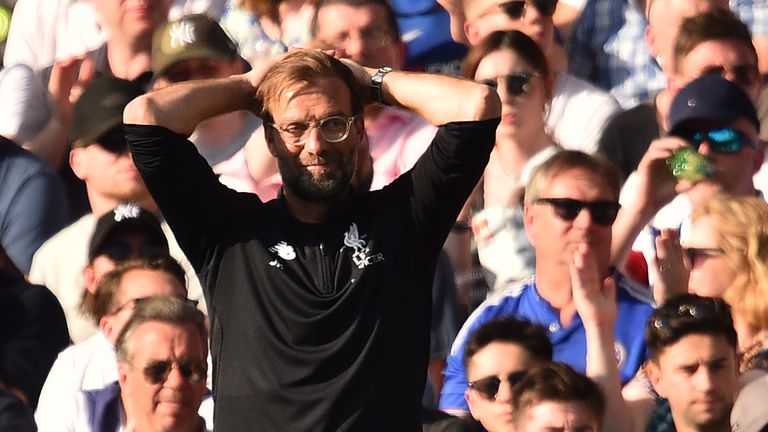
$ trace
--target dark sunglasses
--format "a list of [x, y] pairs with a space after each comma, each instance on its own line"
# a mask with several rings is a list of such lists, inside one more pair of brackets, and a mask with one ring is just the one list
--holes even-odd
[[708, 257], [717, 256], [724, 254], [724, 250], [720, 248], [701, 248], [688, 247], [684, 248], [685, 256], [688, 261], [692, 265], [694, 265], [704, 258]]
[[468, 387], [477, 392], [486, 399], [492, 401], [496, 400], [500, 385], [503, 381], [507, 381], [512, 388], [523, 379], [526, 375], [528, 371], [524, 370], [511, 373], [504, 379], [497, 376], [491, 376], [469, 382]]
[[95, 256], [105, 256], [116, 262], [124, 261], [130, 258], [137, 257], [154, 257], [160, 255], [168, 255], [168, 246], [153, 242], [143, 243], [135, 247], [131, 244], [123, 242], [113, 242], [105, 245], [98, 250]]
[[504, 80], [507, 93], [513, 96], [518, 96], [528, 92], [531, 88], [530, 84], [533, 74], [526, 72], [518, 72], [507, 75], [498, 77], [494, 79], [489, 79], [481, 80], [480, 82], [493, 88], [498, 90], [498, 84], [500, 80]]
[[[748, 87], [754, 85], [760, 78], [759, 68], [755, 65], [747, 64], [742, 65], [738, 65], [727, 69], [722, 66], [714, 66], [704, 69], [701, 74], [702, 76], [707, 75], [715, 75], [720, 76], [744, 87]], [[731, 79], [729, 79], [728, 74], [730, 74]]]
[[206, 378], [207, 368], [207, 364], [204, 360], [196, 359], [181, 359], [175, 362], [168, 360], [159, 360], [148, 363], [143, 369], [143, 374], [147, 382], [155, 385], [163, 383], [166, 379], [175, 365], [184, 379], [191, 384], [197, 384], [203, 382]]
[[541, 15], [549, 17], [554, 14], [557, 4], [557, 0], [531, 0], [527, 1], [521, 0], [514, 0], [499, 4], [498, 7], [509, 17], [516, 20], [521, 18], [524, 14], [528, 3], [530, 3], [538, 10]]
[[114, 128], [97, 138], [95, 143], [108, 152], [118, 155], [128, 152], [128, 145], [122, 128]]
[[552, 206], [557, 217], [565, 221], [573, 221], [578, 216], [582, 209], [587, 208], [589, 211], [592, 219], [597, 225], [608, 226], [612, 225], [616, 218], [621, 205], [617, 202], [611, 201], [597, 201], [589, 202], [566, 198], [540, 198], [535, 201], [536, 204], [546, 204]]
[[653, 318], [651, 322], [654, 329], [668, 336], [672, 333], [674, 328], [689, 323], [705, 320], [712, 320], [725, 323], [732, 326], [732, 317], [727, 305], [722, 299], [703, 297], [689, 303], [681, 304], [675, 311], [664, 311], [660, 309], [656, 311], [657, 316]]
[[714, 129], [703, 131], [682, 134], [682, 138], [689, 142], [692, 147], [697, 150], [705, 140], [709, 143], [713, 151], [717, 153], [732, 154], [740, 152], [745, 144], [753, 148], [757, 148], [757, 143], [754, 142], [741, 132], [729, 127]]

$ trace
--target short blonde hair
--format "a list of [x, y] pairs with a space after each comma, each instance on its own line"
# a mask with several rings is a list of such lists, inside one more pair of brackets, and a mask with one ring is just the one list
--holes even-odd
[[736, 314], [742, 316], [748, 324], [760, 330], [768, 329], [768, 204], [762, 198], [720, 195], [703, 203], [692, 211], [692, 221], [705, 217], [711, 217], [717, 230], [716, 236], [719, 247], [723, 249], [727, 262], [735, 271], [736, 277], [723, 295]]
[[530, 204], [536, 201], [539, 197], [540, 192], [547, 182], [570, 170], [577, 169], [583, 169], [600, 177], [611, 190], [615, 199], [618, 200], [621, 186], [621, 174], [612, 162], [601, 156], [588, 154], [580, 151], [570, 150], [562, 150], [557, 152], [535, 169], [525, 191], [524, 203]]

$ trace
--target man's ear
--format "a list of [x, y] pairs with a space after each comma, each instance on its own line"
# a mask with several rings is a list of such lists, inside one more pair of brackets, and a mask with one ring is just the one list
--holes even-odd
[[464, 24], [464, 32], [468, 41], [470, 46], [476, 45], [479, 41], [480, 37], [480, 32], [478, 27], [471, 21], [467, 20]]
[[657, 362], [659, 360], [650, 359], [646, 364], [645, 371], [654, 389], [660, 396], [665, 397], [664, 385], [659, 366]]
[[73, 172], [80, 180], [85, 180], [87, 177], [87, 158], [85, 154], [88, 148], [84, 147], [75, 147], [70, 151], [69, 158], [69, 162]]
[[121, 391], [125, 392], [125, 384], [127, 380], [127, 376], [130, 366], [120, 360], [118, 363], [118, 381], [121, 388]]
[[83, 270], [83, 276], [85, 287], [90, 294], [96, 294], [96, 276], [92, 264], [88, 264]]
[[112, 334], [114, 330], [114, 326], [109, 318], [105, 316], [100, 319], [99, 324], [99, 330], [105, 335], [108, 340], [113, 341], [113, 336], [117, 336]]
[[647, 25], [644, 32], [644, 37], [647, 48], [650, 55], [654, 58], [658, 56], [659, 54], [658, 50], [656, 46], [656, 38], [652, 26]]
[[533, 226], [534, 218], [534, 206], [527, 203], [523, 203], [524, 223], [524, 228], [528, 238], [532, 245], [535, 247], [535, 230]]
[[278, 155], [275, 148], [274, 137], [272, 134], [274, 132], [269, 125], [263, 124], [264, 134], [266, 144], [268, 149], [270, 153], [273, 157], [278, 157]]

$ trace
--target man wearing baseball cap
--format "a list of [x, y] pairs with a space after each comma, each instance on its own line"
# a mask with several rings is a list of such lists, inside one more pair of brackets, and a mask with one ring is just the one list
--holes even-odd
[[[634, 248], [643, 252], [650, 267], [656, 263], [663, 269], [666, 260], [675, 259], [665, 253], [663, 241], [682, 239], [688, 235], [690, 221], [688, 217], [692, 207], [718, 192], [747, 196], [758, 195], [752, 178], [762, 164], [764, 151], [758, 139], [759, 123], [753, 103], [739, 86], [719, 76], [704, 76], [691, 82], [678, 93], [672, 102], [668, 116], [669, 135], [653, 141], [634, 174], [629, 179], [622, 192], [622, 214], [614, 227], [614, 238], [619, 237], [618, 242], [614, 242], [614, 256], [620, 264], [622, 251], [626, 253], [636, 237]], [[675, 165], [673, 157], [678, 158], [681, 149], [692, 149], [704, 157], [704, 163], [710, 165], [700, 173], [703, 178], [695, 180], [675, 178], [669, 165]]]
[[[193, 133], [190, 139], [218, 176], [221, 183], [235, 190], [256, 193], [265, 201], [275, 197], [281, 184], [276, 165], [264, 142], [261, 120], [249, 112], [241, 110], [220, 115], [200, 123]], [[153, 37], [151, 65], [155, 78], [154, 89], [160, 89], [176, 82], [227, 77], [232, 75], [244, 73], [249, 66], [240, 56], [235, 44], [216, 21], [204, 14], [193, 14], [167, 23], [158, 28]]]
[[[98, 218], [113, 211], [122, 202], [133, 202], [159, 216], [159, 211], [138, 172], [128, 151], [123, 131], [122, 112], [126, 105], [136, 97], [144, 93], [141, 87], [133, 82], [109, 76], [101, 76], [91, 82], [74, 105], [72, 114], [73, 122], [71, 136], [73, 143], [69, 158], [72, 170], [77, 177], [84, 181], [91, 212], [87, 214], [46, 241], [34, 254], [29, 276], [31, 282], [46, 286], [54, 293], [64, 309], [71, 338], [76, 343], [85, 340], [97, 331], [96, 326], [80, 313], [79, 307], [86, 284], [83, 271], [88, 263], [89, 242], [97, 223]], [[201, 288], [191, 267], [176, 243], [167, 225], [163, 223], [163, 228], [169, 241], [172, 256], [182, 262], [190, 277], [190, 297], [196, 300], [202, 300]]]

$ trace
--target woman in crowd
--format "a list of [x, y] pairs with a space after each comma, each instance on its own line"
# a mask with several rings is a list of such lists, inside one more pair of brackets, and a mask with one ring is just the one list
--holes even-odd
[[493, 32], [470, 50], [463, 65], [464, 76], [496, 88], [502, 102], [502, 117], [496, 133], [496, 144], [471, 207], [482, 210], [473, 216], [471, 221], [484, 271], [491, 287], [502, 287], [512, 281], [526, 277], [533, 272], [533, 252], [522, 228], [522, 212], [521, 205], [522, 191], [533, 168], [548, 158], [557, 148], [545, 127], [549, 104], [552, 96], [554, 81], [545, 57], [537, 44], [521, 31]]
[[732, 309], [734, 321], [738, 336], [742, 372], [756, 368], [768, 371], [768, 204], [762, 198], [727, 196], [723, 195], [704, 203], [693, 211], [690, 240], [686, 243], [684, 249], [690, 268], [689, 291], [703, 296], [721, 297], [728, 302]]

